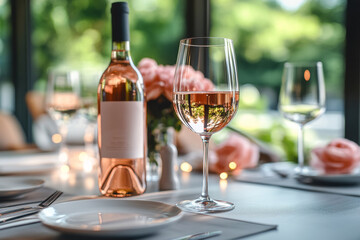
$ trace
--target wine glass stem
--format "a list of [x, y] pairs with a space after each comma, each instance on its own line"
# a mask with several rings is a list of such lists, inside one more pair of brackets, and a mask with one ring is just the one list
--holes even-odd
[[303, 132], [304, 125], [302, 124], [299, 125], [298, 134], [298, 164], [299, 170], [302, 170], [304, 166], [304, 134], [304, 130]]
[[211, 136], [201, 136], [203, 143], [203, 182], [201, 198], [208, 201], [210, 200], [208, 193], [208, 167], [209, 169], [208, 162], [208, 148], [210, 137]]

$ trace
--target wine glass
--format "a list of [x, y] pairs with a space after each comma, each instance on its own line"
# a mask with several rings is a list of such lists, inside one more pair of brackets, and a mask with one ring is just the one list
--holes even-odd
[[298, 142], [297, 146], [298, 156], [298, 165], [294, 170], [297, 175], [304, 171], [304, 148], [303, 131], [305, 124], [317, 118], [325, 112], [325, 88], [322, 62], [308, 63], [295, 63], [287, 62], [284, 66], [281, 89], [280, 91], [279, 104], [278, 108], [283, 117], [298, 124]]
[[92, 70], [85, 70], [87, 71], [83, 72], [82, 71], [80, 83], [81, 81], [81, 100], [82, 104], [80, 112], [86, 119], [90, 124], [95, 125], [96, 125], [97, 121], [98, 112], [97, 105], [97, 92], [100, 76], [101, 78], [101, 72], [96, 71]]
[[180, 40], [180, 43], [174, 79], [173, 94], [173, 104], [177, 115], [184, 125], [194, 132], [200, 135], [203, 142], [203, 184], [201, 196], [194, 200], [184, 200], [176, 205], [186, 211], [202, 213], [227, 211], [234, 209], [234, 204], [224, 201], [210, 199], [208, 192], [208, 146], [210, 138], [213, 134], [219, 131], [227, 125], [233, 117], [237, 110], [239, 97], [236, 63], [232, 40], [224, 38], [192, 38]]
[[49, 76], [46, 95], [46, 108], [48, 112], [52, 119], [54, 119], [58, 126], [60, 134], [60, 139], [59, 137], [54, 139], [53, 135], [53, 141], [61, 143], [60, 150], [60, 159], [65, 163], [67, 160], [67, 156], [62, 156], [62, 153], [67, 152], [64, 143], [66, 138], [67, 132], [67, 125], [70, 119], [74, 116], [81, 105], [80, 96], [80, 75], [78, 71], [71, 71], [67, 72], [57, 71], [52, 71]]

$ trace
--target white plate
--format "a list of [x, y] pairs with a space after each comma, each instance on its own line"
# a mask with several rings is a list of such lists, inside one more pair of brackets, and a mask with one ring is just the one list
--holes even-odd
[[38, 153], [36, 154], [16, 154], [0, 155], [0, 175], [19, 175], [32, 174], [47, 173], [53, 171], [57, 167], [59, 162], [56, 153]]
[[52, 229], [65, 233], [85, 235], [130, 237], [146, 235], [157, 231], [165, 226], [178, 220], [182, 214], [181, 210], [175, 206], [170, 205], [158, 202], [138, 200], [106, 199], [92, 199], [88, 200], [81, 200], [55, 204], [43, 210], [39, 213], [39, 217], [44, 225]]
[[356, 173], [350, 174], [332, 174], [326, 175], [318, 173], [315, 171], [310, 171], [303, 173], [299, 174], [298, 179], [300, 181], [304, 183], [313, 184], [325, 184], [338, 185], [342, 185], [347, 184], [345, 185], [354, 184], [359, 184], [360, 182], [360, 174]]
[[310, 184], [318, 184], [337, 185], [341, 185], [360, 184], [360, 174], [359, 169], [355, 169], [352, 173], [348, 174], [325, 174], [308, 166], [304, 167], [302, 173], [298, 174], [294, 173], [295, 164], [288, 162], [277, 162], [275, 163], [271, 163], [263, 164], [261, 170], [267, 175], [271, 176], [276, 175], [283, 176], [284, 178], [289, 177], [294, 177], [299, 181], [303, 183]]
[[43, 180], [37, 179], [33, 179], [18, 177], [0, 177], [0, 198], [11, 198], [21, 196], [21, 195], [35, 190], [43, 186], [44, 182]]

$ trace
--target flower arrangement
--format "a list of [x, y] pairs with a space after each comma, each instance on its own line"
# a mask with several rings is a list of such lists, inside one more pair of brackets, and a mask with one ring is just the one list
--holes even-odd
[[144, 58], [138, 63], [138, 68], [143, 77], [147, 102], [147, 119], [148, 133], [147, 131], [149, 159], [150, 163], [158, 164], [155, 156], [157, 148], [160, 143], [156, 137], [157, 131], [162, 131], [162, 134], [166, 134], [165, 130], [169, 127], [173, 127], [178, 132], [181, 128], [181, 123], [174, 112], [172, 102], [172, 90], [173, 78], [175, 70], [175, 66], [162, 66], [157, 64], [155, 60], [148, 58]]
[[[157, 164], [155, 154], [162, 139], [158, 139], [156, 135], [161, 134], [165, 137], [164, 141], [166, 141], [166, 132], [167, 128], [172, 127], [178, 132], [181, 128], [181, 122], [178, 118], [173, 108], [172, 99], [173, 85], [175, 70], [175, 66], [167, 65], [158, 65], [155, 60], [148, 58], [144, 58], [138, 63], [138, 68], [143, 77], [147, 102], [147, 106], [148, 146], [150, 163], [154, 163]], [[201, 72], [195, 70], [189, 66], [184, 66], [185, 71], [182, 71], [186, 80], [185, 88], [195, 90], [209, 90], [213, 89], [213, 84], [207, 79], [204, 76]]]

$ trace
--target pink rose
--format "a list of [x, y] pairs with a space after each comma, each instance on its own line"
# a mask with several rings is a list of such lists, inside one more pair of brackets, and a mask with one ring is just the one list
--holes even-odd
[[181, 82], [182, 86], [180, 86], [181, 91], [209, 91], [214, 90], [214, 86], [212, 82], [208, 79], [204, 77], [203, 73], [199, 71], [195, 71], [191, 66], [186, 65], [179, 68], [175, 77], [176, 78], [181, 78], [186, 81]]
[[[215, 149], [215, 155], [212, 155], [210, 162], [210, 170], [217, 173], [226, 172], [230, 172], [233, 174], [241, 173], [239, 172], [244, 168], [249, 168], [254, 167], [258, 164], [259, 156], [259, 149], [257, 145], [251, 142], [243, 136], [236, 134], [231, 134], [227, 140], [217, 147]], [[236, 165], [234, 169], [231, 169], [229, 165], [233, 161]]]
[[144, 58], [139, 62], [138, 67], [138, 68], [142, 75], [143, 76], [144, 84], [149, 84], [155, 80], [156, 74], [157, 64], [155, 60], [148, 58]]
[[[172, 101], [173, 85], [175, 70], [175, 66], [171, 66], [167, 65], [166, 66], [158, 65], [155, 60], [148, 58], [144, 58], [138, 63], [138, 68], [143, 77], [146, 95], [147, 101], [153, 100], [158, 98], [159, 96], [163, 95], [170, 101]], [[181, 73], [186, 80], [184, 83], [185, 85], [184, 91], [189, 90], [193, 91], [198, 90], [206, 91], [213, 90], [214, 86], [210, 80], [206, 79], [202, 73], [194, 70], [191, 66], [184, 66]]]
[[144, 58], [138, 63], [138, 68], [143, 78], [146, 94], [147, 101], [148, 100], [152, 100], [158, 98], [163, 92], [163, 82], [157, 80], [157, 70], [158, 66], [155, 60], [148, 58]]
[[360, 159], [360, 150], [359, 146], [355, 143], [346, 139], [335, 139], [325, 146], [313, 149], [311, 153], [311, 158], [310, 165], [315, 168], [323, 171], [327, 174], [343, 174], [350, 173], [353, 169], [359, 165]]
[[175, 72], [175, 66], [159, 66], [157, 70], [158, 77], [159, 81], [163, 82], [164, 84], [164, 89], [163, 87], [165, 97], [169, 100], [172, 101], [173, 85], [174, 76]]

